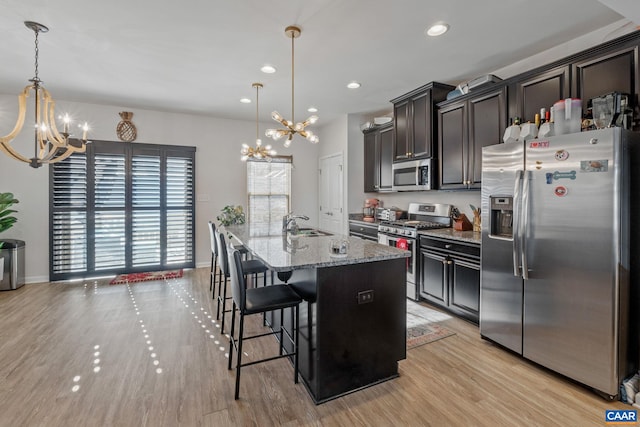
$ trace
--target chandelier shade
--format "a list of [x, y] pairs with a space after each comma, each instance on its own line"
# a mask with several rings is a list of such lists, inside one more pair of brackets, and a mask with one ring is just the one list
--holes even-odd
[[298, 134], [315, 144], [319, 142], [319, 137], [310, 130], [305, 129], [309, 124], [313, 124], [317, 122], [319, 116], [313, 115], [302, 122], [295, 122], [294, 111], [295, 102], [294, 91], [294, 40], [299, 37], [301, 33], [301, 29], [296, 26], [289, 26], [285, 29], [285, 33], [291, 40], [292, 57], [291, 68], [291, 74], [292, 78], [291, 83], [291, 120], [287, 120], [276, 111], [272, 111], [272, 119], [281, 124], [284, 128], [271, 129], [267, 129], [265, 135], [277, 141], [285, 137], [284, 147], [289, 147], [295, 134]]
[[[48, 33], [48, 28], [41, 24], [30, 21], [24, 21], [25, 26], [35, 32], [35, 76], [29, 80], [30, 84], [25, 87], [18, 97], [18, 118], [12, 131], [8, 134], [0, 137], [0, 151], [16, 160], [27, 163], [32, 167], [37, 168], [45, 164], [49, 164], [64, 160], [72, 154], [78, 152], [84, 152], [86, 148], [88, 127], [86, 122], [82, 127], [82, 139], [72, 138], [69, 129], [71, 120], [67, 113], [62, 117], [63, 125], [62, 133], [57, 129], [55, 117], [55, 102], [50, 94], [44, 87], [38, 75], [38, 55], [39, 51], [38, 40], [39, 33]], [[12, 144], [20, 133], [24, 125], [27, 111], [28, 98], [33, 91], [34, 120], [35, 118], [34, 135], [34, 147], [33, 158], [22, 154]]]
[[262, 83], [253, 83], [252, 85], [256, 90], [256, 143], [255, 147], [252, 147], [247, 144], [242, 144], [241, 154], [242, 154], [241, 160], [246, 161], [249, 159], [264, 160], [271, 161], [273, 156], [277, 154], [275, 150], [272, 149], [271, 145], [263, 146], [260, 138], [259, 140], [259, 89], [264, 87]]

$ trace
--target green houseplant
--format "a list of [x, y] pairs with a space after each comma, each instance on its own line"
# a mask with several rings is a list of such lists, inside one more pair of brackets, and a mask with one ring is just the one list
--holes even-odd
[[[17, 212], [17, 211], [9, 208], [13, 205], [20, 202], [16, 199], [15, 199], [13, 194], [9, 192], [0, 193], [0, 233], [5, 231], [12, 227], [17, 220], [12, 214]], [[4, 242], [0, 240], [0, 248], [2, 248]]]
[[245, 224], [245, 215], [241, 206], [226, 205], [222, 210], [222, 214], [216, 217], [220, 224], [226, 226], [230, 225]]

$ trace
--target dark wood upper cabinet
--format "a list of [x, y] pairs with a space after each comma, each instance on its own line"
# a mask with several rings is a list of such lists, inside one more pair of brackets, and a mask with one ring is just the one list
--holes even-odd
[[462, 99], [442, 106], [439, 111], [439, 147], [440, 153], [439, 176], [439, 188], [444, 190], [461, 189], [476, 189], [481, 187], [482, 159], [482, 150], [484, 146], [497, 144], [502, 142], [502, 137], [506, 124], [506, 87], [501, 85], [491, 90], [466, 96]]
[[411, 103], [413, 110], [411, 115], [412, 121], [410, 128], [413, 138], [413, 146], [410, 151], [413, 158], [428, 158], [433, 156], [432, 143], [433, 111], [431, 100], [431, 93], [429, 91], [412, 98]]
[[574, 64], [573, 69], [575, 80], [574, 96], [582, 99], [583, 111], [587, 111], [587, 104], [590, 99], [613, 92], [621, 92], [631, 95], [633, 105], [637, 105], [638, 91], [638, 85], [640, 81], [638, 66], [639, 45], [635, 45], [612, 51], [601, 53]]
[[507, 109], [506, 100], [506, 89], [504, 87], [486, 94], [470, 98], [468, 110], [469, 118], [469, 151], [467, 167], [467, 182], [468, 188], [480, 188], [482, 169], [482, 148], [486, 146], [502, 143], [503, 134], [506, 127], [506, 113]]
[[397, 104], [394, 104], [395, 138], [395, 143], [393, 149], [393, 161], [405, 160], [409, 158], [409, 154], [410, 132], [409, 125], [410, 104], [409, 100], [405, 100]]
[[437, 132], [437, 124], [435, 104], [446, 99], [446, 95], [455, 87], [439, 83], [432, 82], [398, 98], [391, 100], [394, 105], [395, 133], [393, 153], [393, 162], [414, 159], [437, 157], [435, 152]]
[[454, 103], [440, 109], [439, 114], [439, 150], [440, 154], [439, 177], [439, 189], [450, 189], [465, 188], [466, 154], [465, 146], [467, 142], [467, 107], [468, 105], [466, 101]]
[[553, 69], [544, 71], [527, 77], [519, 81], [515, 84], [517, 109], [513, 112], [511, 117], [520, 117], [523, 123], [529, 121], [534, 122], [535, 114], [540, 113], [540, 109], [545, 108], [548, 112], [553, 104], [559, 100], [564, 99], [570, 96], [571, 85], [570, 76], [570, 65], [565, 65]]
[[364, 192], [374, 192], [378, 191], [379, 174], [377, 165], [378, 161], [377, 159], [379, 150], [378, 139], [378, 133], [375, 131], [368, 131], [364, 133]]
[[379, 191], [392, 191], [392, 174], [393, 144], [394, 126], [388, 126], [388, 127], [380, 129], [380, 159], [379, 182]]
[[364, 192], [383, 192], [392, 190], [392, 168], [393, 146], [393, 123], [385, 125], [369, 130], [364, 133]]

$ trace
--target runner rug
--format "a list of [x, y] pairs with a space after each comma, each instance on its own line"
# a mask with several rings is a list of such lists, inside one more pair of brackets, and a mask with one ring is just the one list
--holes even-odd
[[454, 335], [455, 333], [446, 328], [442, 327], [438, 323], [451, 317], [450, 316], [419, 304], [408, 300], [407, 303], [407, 349], [411, 349], [432, 342]]
[[161, 280], [166, 279], [181, 278], [183, 275], [183, 269], [175, 270], [153, 272], [136, 273], [122, 274], [117, 276], [109, 282], [110, 285], [130, 283], [134, 283], [146, 281]]

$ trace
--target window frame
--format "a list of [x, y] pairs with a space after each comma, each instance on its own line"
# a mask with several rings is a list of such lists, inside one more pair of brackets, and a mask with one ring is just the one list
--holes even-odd
[[[294, 166], [293, 163], [293, 156], [274, 156], [270, 161], [262, 159], [261, 160], [255, 159], [247, 159], [246, 171], [247, 187], [247, 217], [249, 222], [253, 225], [257, 224], [254, 218], [251, 210], [253, 193], [251, 192], [250, 185], [250, 168], [252, 163], [277, 164], [288, 164], [289, 166], [287, 188], [287, 194], [279, 193], [273, 193], [270, 188], [269, 194], [259, 194], [255, 193], [255, 197], [266, 197], [270, 198], [274, 196], [285, 196], [287, 201], [286, 212], [285, 214], [291, 212], [292, 180], [292, 174]], [[272, 218], [270, 213], [271, 224], [275, 223], [279, 224], [280, 217], [276, 219]]]

